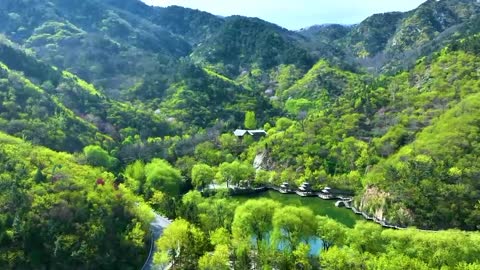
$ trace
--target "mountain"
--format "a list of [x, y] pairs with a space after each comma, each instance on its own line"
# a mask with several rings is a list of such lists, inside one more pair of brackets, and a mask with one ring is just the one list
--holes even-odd
[[[360, 65], [374, 72], [395, 72], [412, 66], [418, 58], [429, 55], [436, 50], [446, 45], [451, 36], [457, 34], [458, 30], [465, 25], [471, 25], [478, 16], [480, 5], [476, 0], [463, 0], [459, 1], [451, 0], [429, 0], [410, 12], [396, 12], [372, 15], [360, 23], [350, 27], [331, 25], [303, 30], [299, 33], [308, 38], [307, 45], [315, 49], [317, 45], [330, 44], [334, 51], [343, 51], [342, 61], [355, 61]], [[318, 43], [322, 40], [326, 41]]]
[[[414, 220], [417, 225], [426, 228], [434, 228], [459, 227], [473, 229], [477, 227], [475, 212], [478, 186], [476, 176], [469, 174], [476, 171], [469, 163], [472, 155], [476, 155], [477, 149], [469, 142], [476, 134], [475, 122], [471, 118], [477, 113], [476, 104], [478, 99], [477, 84], [477, 56], [463, 52], [450, 51], [438, 56], [431, 62], [421, 62], [408, 74], [399, 75], [386, 90], [395, 91], [394, 89], [408, 89], [406, 93], [392, 93], [392, 102], [390, 106], [384, 107], [378, 117], [386, 120], [374, 130], [386, 132], [382, 137], [372, 140], [379, 154], [386, 157], [366, 175], [364, 186], [380, 186], [393, 198], [385, 199], [383, 206], [376, 205], [384, 210], [389, 209], [398, 221], [408, 223]], [[406, 86], [404, 81], [408, 76], [412, 79]], [[395, 114], [399, 115], [399, 121], [395, 123]], [[371, 207], [366, 199], [364, 207]], [[453, 171], [462, 171], [458, 176]], [[417, 96], [408, 98], [412, 94]]]
[[[96, 86], [110, 90], [132, 86], [146, 73], [153, 71], [158, 65], [157, 61], [163, 61], [188, 55], [192, 47], [183, 39], [175, 36], [170, 32], [138, 15], [122, 10], [110, 5], [108, 1], [52, 1], [46, 2], [14, 1], [3, 1], [0, 7], [0, 17], [8, 23], [2, 25], [0, 31], [13, 41], [33, 50], [39, 58], [57, 67], [71, 71], [86, 80], [93, 82]], [[23, 17], [31, 18], [23, 21]]]
[[169, 134], [170, 127], [164, 118], [140, 108], [136, 108], [128, 104], [114, 101], [106, 97], [97, 90], [92, 85], [65, 71], [61, 71], [35, 59], [32, 55], [26, 53], [7, 40], [2, 40], [0, 44], [0, 65], [3, 91], [1, 97], [0, 120], [3, 124], [1, 129], [10, 134], [22, 137], [57, 150], [77, 151], [88, 145], [99, 141], [107, 144], [112, 141], [127, 137], [123, 132], [127, 128], [140, 135], [144, 138]]
[[[0, 113], [0, 184], [5, 192], [0, 195], [0, 265], [18, 269], [139, 268], [149, 246], [148, 223], [151, 209], [176, 220], [156, 244], [159, 251], [153, 260], [171, 262], [179, 269], [223, 269], [232, 259], [237, 269], [266, 268], [289, 269], [301, 264], [314, 269], [345, 261], [344, 269], [363, 268], [385, 269], [394, 264], [400, 269], [466, 269], [479, 263], [476, 247], [448, 250], [448, 255], [426, 244], [439, 234], [436, 246], [451, 246], [455, 235], [475, 243], [479, 233], [451, 231], [431, 234], [421, 230], [409, 229], [416, 236], [409, 239], [403, 231], [382, 231], [373, 224], [361, 223], [350, 229], [326, 217], [316, 217], [307, 210], [264, 200], [240, 205], [224, 192], [206, 198], [198, 192], [213, 184], [242, 187], [278, 186], [287, 181], [294, 188], [307, 181], [317, 191], [328, 186], [354, 195], [351, 203], [356, 209], [383, 222], [403, 227], [413, 226], [428, 230], [458, 229], [472, 231], [479, 230], [480, 206], [478, 128], [479, 120], [480, 4], [473, 0], [428, 0], [412, 11], [376, 14], [355, 25], [317, 25], [293, 32], [260, 19], [238, 16], [224, 17], [176, 6], [165, 8], [149, 6], [138, 0], [52, 0], [48, 1], [6, 0], [0, 2]], [[264, 129], [268, 136], [238, 138], [232, 133], [236, 128]], [[325, 239], [321, 257], [310, 255], [307, 240], [313, 236]], [[265, 243], [274, 241], [288, 241], [291, 257]], [[296, 239], [286, 239], [283, 232], [292, 229]], [[412, 249], [402, 248], [411, 242]]]
[[[270, 68], [282, 63], [297, 63], [305, 67], [312, 63], [305, 50], [298, 46], [294, 46], [296, 37], [290, 37], [296, 34], [263, 21], [242, 17], [224, 19], [207, 13], [178, 7], [160, 8], [150, 7], [138, 1], [77, 1], [67, 1], [59, 0], [47, 2], [4, 1], [0, 7], [0, 18], [9, 22], [1, 26], [0, 31], [13, 41], [34, 51], [39, 58], [53, 65], [70, 71], [89, 81], [113, 97], [117, 97], [121, 91], [132, 87], [146, 75], [156, 72], [164, 65], [171, 66], [169, 62], [194, 54], [196, 61], [205, 61], [213, 65], [226, 62], [227, 69], [219, 71], [238, 76], [240, 65], [249, 68], [256, 64], [264, 68]], [[231, 42], [232, 50], [221, 52], [225, 41]], [[239, 41], [254, 36], [260, 38], [247, 41]], [[275, 50], [264, 50], [271, 45]], [[20, 20], [24, 16], [32, 20]], [[258, 52], [250, 56], [251, 50]], [[238, 35], [239, 31], [246, 35]]]
[[259, 68], [264, 70], [268, 70], [281, 64], [294, 64], [302, 68], [307, 68], [312, 64], [312, 60], [306, 51], [299, 44], [300, 36], [272, 24], [256, 19], [235, 16], [227, 18], [224, 24], [215, 35], [205, 41], [195, 49], [192, 56], [195, 61], [203, 62], [215, 66], [220, 63], [219, 71], [230, 76], [236, 77], [243, 71]]
[[[216, 119], [229, 123], [229, 127], [238, 126], [244, 110], [254, 110], [260, 115], [271, 116], [268, 107], [273, 107], [262, 93], [270, 87], [266, 84], [263, 89], [253, 89], [248, 85], [232, 81], [238, 77], [240, 81], [254, 70], [268, 71], [286, 63], [305, 71], [313, 64], [313, 59], [300, 44], [302, 36], [258, 19], [241, 17], [221, 18], [204, 12], [176, 7], [162, 8], [150, 7], [139, 1], [92, 1], [54, 1], [30, 4], [16, 1], [5, 1], [0, 8], [0, 16], [10, 23], [1, 26], [0, 31], [15, 43], [34, 52], [36, 57], [48, 64], [70, 72], [93, 84], [100, 94], [113, 99], [125, 101], [134, 99], [152, 101], [136, 104], [141, 108], [145, 103], [153, 111], [167, 111], [164, 117], [178, 120], [188, 126], [192, 124], [203, 128], [213, 124]], [[205, 111], [206, 115], [197, 115], [197, 121], [189, 113]], [[264, 75], [254, 79], [256, 84], [265, 81]], [[34, 20], [12, 20], [20, 16], [26, 16]], [[177, 102], [179, 97], [186, 100], [183, 105]], [[239, 93], [226, 99], [230, 92]], [[196, 110], [182, 111], [193, 106]], [[214, 116], [210, 113], [219, 111], [218, 115]], [[203, 101], [213, 101], [209, 104]]]
[[[283, 133], [299, 124], [302, 142], [306, 138], [308, 143], [293, 151], [292, 146], [284, 145], [284, 149], [264, 149], [272, 155], [272, 169], [287, 168], [302, 174], [307, 169], [301, 160], [295, 160], [286, 153], [294, 153], [319, 160], [308, 168], [314, 175], [326, 173], [326, 178], [309, 176], [311, 182], [320, 184], [324, 178], [330, 185], [353, 189], [368, 188], [370, 184], [351, 183], [341, 175], [377, 168], [401, 149], [415, 142], [415, 136], [434, 123], [433, 119], [442, 113], [467, 97], [442, 86], [448, 93], [441, 99], [436, 91], [418, 104], [415, 115], [410, 109], [415, 91], [422, 93], [430, 89], [428, 77], [438, 74], [434, 79], [438, 88], [453, 75], [441, 70], [457, 64], [459, 56], [469, 63], [476, 52], [474, 38], [479, 29], [477, 15], [479, 6], [476, 1], [428, 1], [410, 12], [377, 14], [354, 26], [321, 25], [294, 32], [255, 18], [236, 16], [224, 18], [199, 11], [177, 7], [161, 8], [148, 6], [139, 1], [56, 1], [43, 3], [5, 0], [0, 8], [0, 15], [8, 22], [0, 27], [5, 36], [0, 46], [4, 91], [1, 111], [2, 131], [57, 150], [78, 151], [89, 145], [99, 144], [121, 160], [119, 168], [140, 157], [148, 160], [157, 153], [173, 162], [196, 152], [195, 148], [213, 137], [241, 126], [246, 111], [255, 112], [257, 121], [274, 127], [271, 138], [284, 137]], [[408, 69], [405, 74], [377, 76], [361, 69], [374, 63], [381, 71]], [[282, 116], [291, 118], [290, 126], [277, 127]], [[472, 80], [460, 73], [454, 78], [467, 84]], [[248, 151], [249, 145], [245, 145], [230, 154]], [[445, 46], [452, 47], [445, 56], [438, 54]], [[414, 87], [401, 82], [406, 78], [417, 83]], [[161, 143], [151, 139], [175, 136]], [[453, 226], [471, 227], [467, 220]], [[360, 173], [359, 178], [370, 179], [369, 173]], [[461, 69], [471, 75], [475, 67], [466, 70], [467, 65]], [[335, 122], [339, 118], [346, 123], [343, 127]], [[460, 55], [455, 50], [468, 52], [468, 56]], [[435, 223], [424, 223], [423, 227], [432, 227]], [[345, 157], [348, 148], [352, 156]], [[206, 129], [211, 135], [202, 135]]]
[[[121, 183], [110, 173], [105, 172], [103, 168], [95, 168], [82, 164], [72, 155], [53, 151], [42, 147], [33, 146], [29, 142], [0, 133], [0, 161], [2, 165], [0, 169], [2, 192], [0, 196], [0, 204], [3, 210], [0, 216], [0, 263], [3, 267], [12, 269], [51, 268], [78, 268], [90, 266], [101, 269], [120, 268], [135, 268], [142, 264], [147, 252], [145, 241], [148, 237], [149, 223], [152, 217], [148, 215], [148, 206], [128, 190], [117, 185]], [[134, 252], [137, 256], [124, 256]], [[145, 211], [140, 211], [143, 206]]]
[[406, 16], [402, 13], [398, 12], [393, 12], [391, 13], [377, 14], [369, 17], [353, 28], [349, 34], [346, 41], [348, 45], [352, 47], [354, 55], [355, 55], [361, 58], [365, 58], [369, 56], [374, 56], [386, 49], [390, 40], [398, 30], [400, 21]]
[[446, 0], [440, 1], [430, 0], [411, 12], [402, 20], [399, 27], [391, 39], [386, 52], [404, 52], [423, 45], [450, 28], [463, 23], [469, 20], [473, 17], [477, 15], [480, 10], [480, 6], [477, 1], [467, 0], [454, 1], [450, 0]]

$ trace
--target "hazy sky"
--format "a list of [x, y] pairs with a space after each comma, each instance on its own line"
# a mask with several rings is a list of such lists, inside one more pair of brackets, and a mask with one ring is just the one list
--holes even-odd
[[277, 24], [292, 30], [296, 30], [305, 27], [317, 24], [331, 23], [352, 24], [360, 22], [371, 14], [392, 11], [405, 11], [414, 9], [426, 0], [143, 0], [146, 4], [161, 6], [177, 5], [202, 10], [218, 15], [226, 16], [233, 15], [242, 15], [252, 17], [258, 17]]

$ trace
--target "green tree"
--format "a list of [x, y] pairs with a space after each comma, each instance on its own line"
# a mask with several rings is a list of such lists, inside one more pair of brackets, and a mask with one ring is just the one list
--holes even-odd
[[231, 243], [231, 235], [227, 229], [223, 228], [219, 228], [210, 233], [210, 240], [212, 245], [225, 245], [229, 246]]
[[239, 141], [237, 137], [234, 134], [228, 133], [224, 134], [222, 134], [219, 138], [219, 143], [220, 141], [221, 148], [223, 151], [227, 151], [229, 153], [237, 153], [238, 151]]
[[320, 262], [322, 269], [329, 270], [342, 270], [361, 269], [365, 269], [365, 263], [363, 257], [361, 253], [349, 247], [345, 247], [341, 248], [334, 246], [328, 250], [324, 251], [320, 254]]
[[200, 212], [198, 216], [203, 229], [206, 231], [212, 231], [218, 228], [226, 228], [230, 229], [237, 205], [237, 203], [227, 198], [223, 198], [219, 199], [215, 198], [210, 198], [202, 203], [198, 207]]
[[293, 255], [295, 260], [294, 264], [297, 269], [299, 268], [303, 270], [311, 270], [314, 268], [313, 267], [310, 261], [311, 257], [310, 254], [310, 250], [311, 248], [309, 244], [305, 243], [300, 243], [297, 247], [293, 252]]
[[183, 195], [182, 200], [181, 216], [186, 219], [190, 222], [197, 224], [199, 223], [199, 215], [200, 213], [199, 206], [206, 200], [199, 191], [195, 190], [193, 190]]
[[85, 156], [88, 163], [94, 166], [99, 166], [103, 167], [107, 169], [112, 169], [116, 166], [117, 162], [117, 161], [114, 157], [110, 156], [108, 152], [99, 146], [93, 145], [89, 145], [91, 146], [86, 146], [83, 150], [83, 152]]
[[198, 261], [206, 247], [206, 239], [204, 233], [184, 219], [177, 219], [165, 229], [161, 237], [157, 242], [158, 251], [155, 253], [154, 260], [154, 264], [164, 264], [169, 262], [173, 264], [173, 266], [179, 269], [197, 269]]
[[289, 99], [285, 104], [285, 108], [289, 114], [295, 117], [300, 123], [303, 131], [305, 128], [305, 119], [306, 119], [308, 115], [310, 110], [314, 107], [314, 103], [306, 99]]
[[229, 270], [230, 268], [230, 264], [229, 266], [230, 260], [230, 253], [229, 249], [227, 245], [222, 245], [222, 244], [216, 246], [214, 252], [210, 254], [206, 254], [200, 258], [199, 263], [199, 269], [204, 270]]
[[383, 255], [379, 257], [373, 257], [367, 261], [367, 265], [368, 269], [377, 270], [389, 269], [390, 270], [402, 270], [406, 269], [417, 270], [422, 270], [433, 269], [429, 267], [428, 268], [427, 264], [420, 260], [406, 256], [397, 252], [391, 251], [390, 253]]
[[139, 160], [138, 160], [133, 163], [127, 166], [124, 173], [127, 179], [125, 181], [127, 186], [132, 190], [138, 194], [142, 194], [143, 186], [145, 182], [145, 165], [143, 161]]
[[241, 257], [244, 256], [250, 257], [247, 252], [252, 248], [256, 251], [253, 259], [259, 265], [261, 260], [262, 262], [268, 261], [268, 241], [267, 239], [269, 234], [272, 230], [272, 219], [276, 209], [280, 208], [280, 203], [266, 199], [262, 199], [260, 200], [251, 200], [241, 205], [236, 209], [234, 219], [232, 225], [232, 230], [234, 241], [234, 245], [237, 250], [237, 256]]
[[200, 189], [202, 189], [212, 183], [215, 177], [215, 173], [213, 169], [208, 165], [204, 164], [197, 164], [192, 168], [192, 172], [191, 176], [192, 180], [192, 184], [195, 188]]
[[352, 247], [361, 252], [368, 252], [374, 254], [383, 250], [384, 248], [384, 241], [381, 236], [382, 232], [382, 228], [380, 225], [365, 221], [361, 221], [356, 224], [353, 230], [350, 231], [347, 237], [347, 244]]
[[250, 129], [256, 129], [257, 127], [257, 122], [255, 114], [255, 112], [251, 111], [247, 111], [245, 114], [245, 119], [244, 124], [245, 128]]
[[45, 181], [46, 180], [46, 176], [42, 173], [42, 169], [41, 168], [37, 168], [37, 170], [35, 174], [34, 179], [36, 183], [41, 183]]
[[155, 159], [148, 163], [145, 167], [145, 173], [146, 179], [144, 191], [147, 197], [152, 197], [151, 196], [155, 190], [159, 190], [171, 196], [176, 196], [180, 194], [180, 190], [183, 184], [183, 179], [181, 175], [180, 171], [172, 167], [167, 161], [159, 159]]
[[257, 170], [255, 176], [255, 184], [260, 185], [262, 185], [269, 184], [272, 178], [273, 172], [268, 171], [260, 169], [261, 170]]
[[135, 246], [139, 248], [143, 248], [144, 246], [146, 235], [146, 231], [142, 228], [142, 224], [140, 222], [136, 222], [132, 229], [129, 231], [126, 237], [126, 240], [129, 241]]
[[227, 186], [231, 185], [239, 185], [243, 182], [249, 184], [251, 180], [252, 180], [254, 176], [255, 170], [252, 165], [237, 160], [228, 164], [227, 162], [221, 164], [218, 169], [217, 178], [221, 182], [226, 182]]
[[285, 206], [285, 207], [276, 209], [275, 213], [273, 216], [273, 232], [272, 236], [275, 243], [284, 243], [284, 250], [291, 252], [296, 249], [297, 245], [301, 242], [307, 242], [309, 238], [316, 234], [317, 224], [313, 212], [309, 209], [305, 207]]
[[208, 141], [195, 146], [195, 158], [199, 161], [208, 164], [214, 165], [218, 165], [222, 160], [222, 156], [220, 151], [216, 149], [215, 145], [212, 142]]
[[346, 239], [347, 228], [342, 224], [334, 220], [327, 217], [321, 216], [317, 216], [317, 221], [318, 227], [317, 231], [318, 235], [322, 240], [323, 244], [323, 249], [327, 250], [334, 245], [342, 246]]

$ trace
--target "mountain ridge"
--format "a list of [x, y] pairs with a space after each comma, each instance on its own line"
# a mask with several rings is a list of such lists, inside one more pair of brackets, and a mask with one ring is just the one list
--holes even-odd
[[[61, 268], [66, 265], [80, 268], [85, 261], [101, 269], [109, 268], [98, 255], [109, 257], [104, 261], [119, 267], [136, 267], [149, 239], [146, 217], [153, 210], [176, 220], [158, 244], [162, 252], [157, 260], [169, 259], [181, 268], [196, 269], [212, 262], [212, 256], [223, 257], [219, 266], [204, 269], [223, 269], [233, 255], [240, 269], [250, 269], [254, 262], [276, 265], [278, 250], [262, 251], [252, 244], [252, 233], [240, 228], [250, 215], [262, 213], [262, 205], [253, 213], [247, 211], [255, 202], [240, 207], [224, 192], [205, 199], [198, 191], [213, 184], [251, 188], [281, 185], [286, 182], [295, 189], [307, 181], [315, 191], [329, 187], [353, 194], [352, 205], [386, 223], [431, 230], [456, 229], [477, 231], [480, 220], [480, 168], [477, 164], [480, 110], [480, 3], [472, 0], [454, 0], [428, 1], [412, 11], [375, 14], [355, 26], [334, 25], [315, 26], [299, 31], [291, 31], [257, 18], [234, 16], [222, 18], [205, 12], [177, 7], [162, 8], [149, 6], [137, 0], [73, 0], [5, 0], [0, 3], [0, 89], [0, 184], [7, 192], [0, 194], [0, 208], [9, 210], [0, 214], [0, 263], [12, 268]], [[376, 255], [395, 257], [389, 247], [395, 246], [392, 232], [361, 222], [352, 229], [288, 205], [285, 210], [299, 219], [309, 216], [308, 231], [322, 231], [322, 239], [327, 239], [325, 224], [332, 227], [336, 238], [325, 244], [322, 253], [361, 260], [344, 268], [367, 268], [378, 263]], [[420, 269], [436, 268], [465, 269], [465, 265], [478, 263], [477, 252], [450, 251], [451, 261], [438, 261], [437, 250], [428, 251], [436, 256], [401, 253]], [[306, 246], [292, 248], [292, 257], [282, 257], [286, 265], [294, 267], [293, 259], [322, 268], [329, 257], [310, 256]], [[275, 227], [275, 237], [282, 237], [281, 223], [291, 220], [270, 209], [261, 235]], [[266, 130], [267, 136], [237, 138], [232, 132], [238, 128]], [[177, 258], [162, 249], [171, 244], [176, 252], [178, 238], [184, 242]], [[33, 245], [26, 251], [17, 244], [24, 233]], [[430, 239], [424, 231], [408, 229], [422, 239]], [[22, 209], [13, 207], [11, 201], [20, 197]], [[96, 236], [110, 243], [97, 245]], [[442, 237], [451, 237], [455, 232], [441, 232]], [[238, 250], [231, 238], [245, 246]], [[29, 238], [35, 229], [39, 231], [38, 238]], [[460, 266], [456, 254], [464, 254]], [[265, 201], [273, 210], [277, 203]], [[474, 242], [477, 232], [468, 232]], [[19, 221], [14, 210], [21, 210]]]

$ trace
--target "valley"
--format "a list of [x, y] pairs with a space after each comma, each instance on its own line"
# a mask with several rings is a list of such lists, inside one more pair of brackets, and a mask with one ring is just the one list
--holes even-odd
[[[149, 6], [138, 0], [4, 0], [0, 1], [0, 199], [0, 269], [141, 269], [148, 257], [150, 266], [170, 265], [171, 269], [229, 270], [234, 269], [478, 269], [480, 265], [480, 88], [480, 4], [475, 0], [427, 0], [411, 11], [375, 14], [354, 25], [315, 25], [295, 32], [258, 18], [239, 16], [222, 17], [201, 11], [175, 6], [165, 8]], [[315, 191], [329, 187], [352, 194], [351, 206], [381, 223], [392, 224], [405, 229], [389, 229], [363, 219], [348, 209], [335, 207], [335, 202], [272, 192], [236, 196], [229, 188], [211, 192], [208, 187], [235, 187], [245, 190], [286, 185], [294, 191], [306, 183]], [[153, 237], [156, 252], [151, 252], [152, 224], [160, 217], [173, 221]]]

